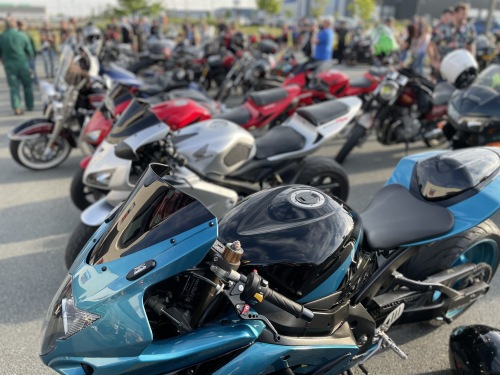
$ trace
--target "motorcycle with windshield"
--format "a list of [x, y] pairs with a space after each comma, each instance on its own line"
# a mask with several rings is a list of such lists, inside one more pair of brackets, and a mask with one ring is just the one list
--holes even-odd
[[63, 162], [70, 155], [71, 149], [77, 147], [79, 135], [86, 117], [102, 104], [105, 94], [105, 86], [98, 77], [99, 69], [99, 61], [85, 46], [73, 47], [67, 43], [63, 48], [56, 75], [54, 85], [47, 82], [41, 83], [45, 106], [43, 118], [33, 118], [18, 125], [9, 133], [10, 145], [10, 152], [14, 160], [24, 167], [35, 170], [44, 170], [56, 167]]
[[370, 99], [364, 103], [363, 114], [347, 135], [347, 139], [334, 159], [341, 164], [356, 146], [361, 146], [366, 140], [372, 131], [376, 132], [377, 140], [384, 145], [389, 145], [403, 143], [407, 147], [410, 142], [422, 141], [429, 147], [438, 147], [446, 143], [446, 138], [443, 133], [442, 129], [447, 119], [447, 105], [455, 87], [445, 82], [435, 85], [411, 70], [406, 68], [401, 68], [387, 73], [375, 90]]
[[378, 192], [365, 212], [359, 215], [342, 202], [313, 187], [301, 185], [280, 186], [251, 195], [230, 211], [221, 222], [200, 202], [169, 182], [169, 166], [153, 164], [147, 169], [126, 201], [110, 215], [85, 246], [52, 300], [43, 324], [40, 355], [43, 362], [60, 373], [69, 375], [136, 374], [342, 374], [357, 366], [367, 375], [366, 362], [382, 348], [388, 347], [405, 359], [406, 355], [386, 333], [393, 323], [435, 320], [451, 322], [486, 294], [500, 258], [500, 232], [495, 222], [500, 204], [500, 157], [498, 149], [478, 148], [448, 152], [438, 151], [406, 157], [400, 162], [386, 186]]
[[451, 142], [453, 148], [461, 148], [487, 145], [500, 147], [500, 122], [498, 114], [498, 109], [500, 106], [500, 65], [492, 64], [478, 75], [476, 80], [468, 87], [455, 93], [449, 102], [448, 109], [448, 123], [443, 129], [446, 135]]
[[330, 158], [311, 155], [330, 140], [350, 123], [360, 109], [361, 102], [358, 98], [350, 97], [301, 108], [283, 124], [272, 129], [262, 137], [256, 139], [245, 129], [229, 120], [215, 119], [198, 123], [171, 133], [167, 125], [160, 120], [146, 103], [134, 102], [116, 123], [107, 139], [101, 144], [84, 171], [83, 182], [87, 188], [108, 192], [106, 196], [86, 208], [81, 215], [81, 222], [71, 234], [66, 250], [66, 263], [69, 268], [88, 239], [116, 206], [127, 197], [140, 176], [151, 162], [169, 163], [173, 168], [172, 183], [185, 189], [209, 208], [217, 217], [221, 217], [242, 198], [266, 188], [294, 182], [315, 185], [329, 194], [347, 199], [349, 188], [348, 178], [343, 168]]

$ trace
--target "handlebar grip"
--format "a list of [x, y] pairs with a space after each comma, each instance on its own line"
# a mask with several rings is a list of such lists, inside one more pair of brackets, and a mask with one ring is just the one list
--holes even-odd
[[264, 294], [264, 299], [276, 306], [293, 315], [297, 318], [303, 319], [308, 322], [312, 321], [314, 317], [314, 313], [310, 310], [290, 299], [275, 291], [268, 288]]

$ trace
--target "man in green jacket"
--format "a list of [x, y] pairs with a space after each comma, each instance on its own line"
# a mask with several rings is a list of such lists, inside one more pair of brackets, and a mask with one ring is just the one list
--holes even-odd
[[24, 91], [24, 97], [27, 111], [33, 110], [34, 103], [31, 77], [29, 65], [29, 59], [34, 56], [34, 52], [27, 35], [16, 30], [17, 23], [13, 17], [9, 16], [5, 20], [5, 30], [0, 37], [0, 58], [3, 62], [8, 83], [10, 89], [11, 105], [14, 110], [16, 115], [22, 114], [22, 103], [20, 93], [20, 85], [22, 84]]

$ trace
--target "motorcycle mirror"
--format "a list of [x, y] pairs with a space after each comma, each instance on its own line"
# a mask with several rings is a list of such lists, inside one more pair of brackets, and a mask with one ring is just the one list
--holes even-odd
[[123, 141], [122, 141], [115, 146], [115, 155], [119, 158], [127, 160], [135, 161], [139, 160], [138, 156], [135, 152], [128, 144]]

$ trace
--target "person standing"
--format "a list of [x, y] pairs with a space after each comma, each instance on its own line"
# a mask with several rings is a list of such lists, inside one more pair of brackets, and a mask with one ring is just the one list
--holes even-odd
[[432, 33], [431, 40], [428, 46], [427, 51], [431, 65], [431, 76], [437, 81], [441, 80], [439, 71], [441, 59], [451, 50], [448, 45], [448, 41], [451, 37], [453, 31], [452, 24], [454, 17], [453, 9], [447, 8], [442, 11], [439, 23], [434, 28]]
[[30, 44], [32, 48], [33, 54], [29, 59], [29, 65], [31, 70], [33, 82], [34, 85], [38, 86], [38, 79], [36, 69], [36, 49], [34, 41], [30, 34], [27, 33], [27, 25], [25, 21], [19, 21], [17, 22], [18, 30], [21, 32], [25, 34], [28, 38], [30, 42]]
[[45, 73], [47, 78], [54, 78], [54, 54], [55, 40], [55, 36], [53, 32], [50, 28], [47, 22], [44, 22], [42, 29], [40, 31], [40, 36], [41, 52], [44, 64]]
[[323, 17], [319, 26], [319, 31], [316, 37], [313, 42], [315, 43], [315, 48], [313, 56], [314, 60], [320, 61], [331, 60], [333, 54], [333, 50], [334, 34], [332, 27], [333, 20], [329, 17]]
[[34, 52], [30, 42], [26, 34], [16, 30], [17, 23], [13, 17], [9, 16], [5, 18], [5, 30], [0, 37], [0, 58], [3, 62], [8, 84], [10, 89], [11, 106], [17, 116], [23, 114], [20, 92], [20, 85], [23, 86], [25, 104], [28, 111], [33, 110], [34, 103], [32, 87], [32, 83], [29, 65], [29, 59], [34, 56]]
[[413, 46], [414, 45], [413, 51], [413, 55], [412, 70], [423, 77], [424, 71], [424, 63], [426, 55], [427, 48], [431, 38], [430, 27], [426, 25], [423, 25], [419, 36], [415, 35], [414, 36]]
[[454, 16], [453, 27], [451, 37], [448, 44], [452, 50], [465, 48], [475, 57], [475, 49], [476, 31], [474, 25], [468, 21], [469, 3], [460, 3], [455, 6], [454, 11]]
[[336, 30], [337, 38], [338, 39], [336, 55], [336, 56], [340, 65], [343, 61], [343, 57], [345, 48], [346, 48], [346, 42], [347, 36], [349, 32], [346, 21], [342, 19], [339, 26]]

